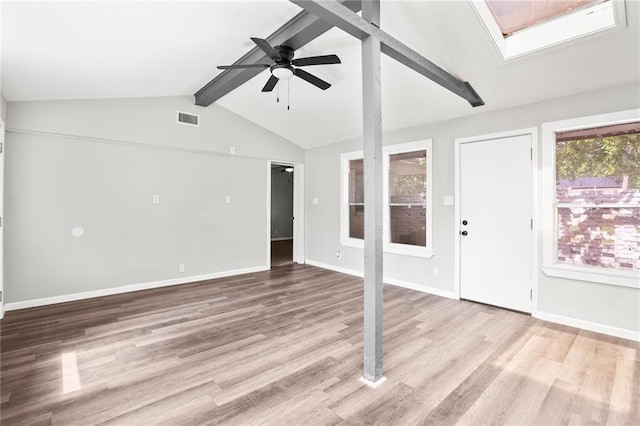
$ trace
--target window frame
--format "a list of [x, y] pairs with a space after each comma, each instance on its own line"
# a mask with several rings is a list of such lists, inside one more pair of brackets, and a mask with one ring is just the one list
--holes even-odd
[[580, 39], [620, 29], [626, 28], [626, 17], [624, 0], [613, 0], [609, 2], [597, 4], [530, 26], [515, 32], [506, 37], [502, 33], [489, 8], [483, 0], [469, 0], [494, 44], [503, 61], [506, 61], [551, 48]]
[[543, 253], [542, 271], [548, 276], [572, 279], [632, 288], [640, 288], [640, 272], [583, 265], [565, 264], [557, 262], [558, 254], [558, 228], [557, 219], [559, 206], [556, 200], [556, 133], [587, 128], [593, 128], [626, 123], [640, 121], [640, 108], [630, 110], [543, 123], [541, 135], [542, 149], [541, 198], [541, 209]]
[[[432, 139], [425, 139], [406, 143], [391, 145], [383, 147], [383, 252], [426, 258], [433, 258], [433, 237], [432, 232], [433, 226], [433, 213], [432, 150]], [[426, 236], [426, 246], [418, 246], [391, 242], [389, 190], [389, 179], [390, 155], [412, 152], [426, 150], [426, 224], [425, 228]], [[341, 153], [340, 160], [341, 186], [340, 203], [340, 244], [347, 247], [364, 248], [364, 240], [349, 237], [349, 161], [363, 158], [363, 151]]]

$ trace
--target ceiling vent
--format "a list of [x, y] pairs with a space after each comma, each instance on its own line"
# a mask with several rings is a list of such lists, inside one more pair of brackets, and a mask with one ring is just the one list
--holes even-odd
[[178, 111], [177, 114], [177, 122], [180, 123], [184, 124], [198, 127], [199, 125], [199, 115], [194, 114], [190, 114]]

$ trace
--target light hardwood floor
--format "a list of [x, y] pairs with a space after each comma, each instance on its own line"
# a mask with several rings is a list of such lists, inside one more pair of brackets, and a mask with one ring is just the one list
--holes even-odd
[[385, 290], [384, 370], [388, 381], [374, 390], [357, 381], [362, 371], [362, 280], [309, 266], [290, 265], [259, 273], [6, 313], [1, 323], [1, 424], [119, 424], [123, 425], [260, 424], [287, 425], [328, 424], [540, 424], [640, 424], [640, 347], [637, 343], [540, 321], [525, 315], [464, 301], [451, 300], [386, 285]]

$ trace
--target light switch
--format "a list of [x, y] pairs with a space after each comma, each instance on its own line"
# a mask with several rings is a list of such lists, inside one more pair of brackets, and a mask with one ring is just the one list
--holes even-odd
[[316, 206], [319, 202], [318, 198], [316, 197], [315, 196], [312, 200], [312, 204], [316, 204]]
[[230, 146], [230, 147], [229, 151], [231, 155], [235, 155], [236, 153], [236, 147], [234, 146]]
[[448, 205], [454, 205], [454, 197], [450, 195], [446, 195], [448, 196], [444, 196], [444, 205], [450, 206]]
[[231, 198], [230, 196], [226, 196], [225, 199], [225, 203], [227, 204], [231, 204]]

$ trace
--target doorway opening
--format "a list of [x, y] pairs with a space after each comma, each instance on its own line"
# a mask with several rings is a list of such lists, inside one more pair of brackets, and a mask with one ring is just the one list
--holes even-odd
[[271, 163], [271, 202], [270, 231], [271, 239], [270, 243], [271, 261], [271, 268], [275, 268], [293, 264], [294, 226], [294, 174], [295, 166], [290, 164], [285, 164]]

